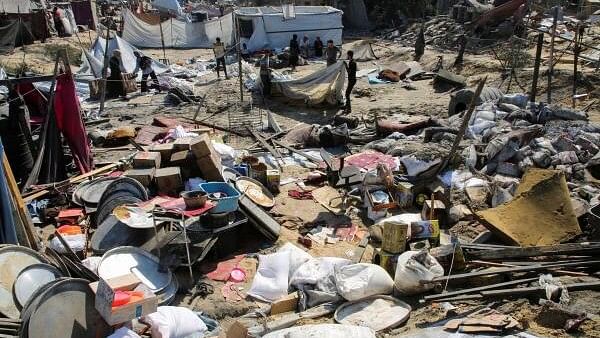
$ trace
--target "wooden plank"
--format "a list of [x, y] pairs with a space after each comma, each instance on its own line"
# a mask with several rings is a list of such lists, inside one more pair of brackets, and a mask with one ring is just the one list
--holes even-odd
[[255, 131], [248, 127], [246, 127], [246, 128], [251, 135], [260, 143], [262, 147], [270, 153], [275, 159], [275, 160], [279, 167], [280, 167], [278, 160], [281, 160], [283, 163], [283, 158], [276, 148], [274, 148], [270, 145], [269, 145], [267, 141], [255, 132]]
[[5, 85], [3, 86], [22, 84], [39, 82], [50, 81], [52, 80], [54, 76], [52, 75], [44, 75], [42, 76], [38, 76], [26, 77], [7, 79], [0, 80], [0, 85]]
[[594, 243], [574, 243], [545, 246], [527, 247], [515, 247], [478, 251], [470, 251], [466, 253], [468, 259], [489, 260], [515, 259], [520, 258], [545, 256], [566, 255], [595, 255], [600, 253], [600, 243], [596, 242]]
[[[517, 297], [546, 291], [544, 287], [538, 287], [514, 288], [508, 289], [494, 290], [482, 291], [481, 295], [485, 297], [512, 296], [516, 296]], [[569, 291], [596, 290], [600, 289], [600, 282], [586, 282], [570, 284], [563, 286]]]
[[[483, 266], [506, 267], [522, 266], [524, 265], [528, 266], [537, 263], [535, 262], [526, 262], [529, 264], [518, 264], [515, 262], [505, 262], [501, 263], [497, 262], [475, 261], [470, 261], [469, 264], [474, 264]], [[556, 269], [558, 270], [552, 270], [561, 274], [571, 276], [575, 276], [582, 277], [589, 276], [589, 274], [580, 272], [571, 271]], [[539, 263], [543, 265], [546, 264], [555, 264], [560, 262], [550, 262], [546, 263]], [[519, 262], [522, 263], [524, 262]]]
[[428, 295], [423, 297], [424, 301], [429, 301], [462, 295], [488, 290], [497, 289], [509, 286], [512, 286], [520, 284], [528, 283], [539, 280], [538, 276], [532, 278], [528, 278], [516, 280], [494, 284], [466, 289], [440, 294], [432, 295]]
[[2, 160], [2, 165], [5, 172], [10, 194], [16, 206], [18, 216], [22, 225], [23, 223], [23, 231], [26, 235], [27, 243], [20, 243], [35, 250], [39, 250], [39, 239], [35, 233], [34, 226], [24, 201], [21, 196], [19, 189], [11, 169], [7, 156], [3, 153]]
[[[499, 274], [515, 273], [520, 272], [532, 272], [549, 270], [554, 268], [573, 267], [582, 267], [600, 264], [600, 260], [592, 260], [594, 261], [581, 262], [565, 263], [546, 265], [537, 264], [532, 266], [516, 267], [502, 268], [491, 271], [481, 271], [438, 277], [434, 278], [431, 282], [437, 282], [456, 281], [477, 277]], [[422, 281], [425, 283], [431, 283], [427, 281]]]
[[274, 140], [273, 141], [276, 145], [284, 148], [291, 152], [295, 153], [303, 157], [316, 164], [320, 164], [322, 161], [316, 158], [311, 156], [300, 150], [295, 149], [278, 141]]
[[244, 195], [242, 195], [239, 200], [240, 208], [249, 219], [252, 224], [262, 233], [270, 240], [276, 240], [279, 236], [281, 225], [275, 220], [266, 212], [261, 208]]

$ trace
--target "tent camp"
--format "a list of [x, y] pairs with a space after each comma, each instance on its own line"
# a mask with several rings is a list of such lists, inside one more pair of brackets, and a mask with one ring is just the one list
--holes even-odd
[[[344, 88], [346, 76], [346, 70], [344, 62], [340, 61], [324, 69], [321, 69], [309, 75], [302, 78], [289, 80], [273, 71], [272, 92], [275, 96], [280, 95], [293, 101], [299, 101], [309, 105], [316, 105], [323, 104], [336, 105], [344, 101]], [[258, 76], [258, 87], [262, 87], [260, 80]]]
[[366, 40], [360, 40], [351, 44], [351, 45], [345, 48], [348, 50], [352, 50], [354, 53], [354, 60], [360, 62], [371, 61], [377, 59], [376, 55], [375, 55], [370, 42]]
[[[33, 36], [35, 40], [42, 40], [50, 37], [47, 26], [44, 6], [40, 0], [0, 0], [0, 26], [3, 27], [15, 21], [22, 21], [27, 27], [29, 31]], [[3, 32], [0, 32], [0, 41], [4, 38]]]
[[17, 19], [17, 20], [0, 21], [0, 53], [7, 53], [12, 51], [15, 47], [19, 47], [24, 45], [28, 45], [33, 43], [35, 39], [28, 26], [26, 22]]
[[237, 9], [234, 13], [239, 20], [241, 41], [246, 44], [250, 52], [266, 48], [279, 49], [289, 46], [289, 42], [293, 34], [297, 34], [300, 40], [306, 34], [312, 42], [318, 36], [324, 41], [333, 40], [336, 45], [341, 45], [343, 28], [342, 19], [343, 12], [332, 7], [322, 6], [295, 6], [295, 18], [285, 19], [281, 7], [246, 7]]
[[124, 24], [122, 38], [138, 48], [159, 48], [162, 46], [161, 41], [161, 35], [163, 36], [165, 47], [170, 48], [211, 48], [217, 37], [220, 37], [222, 42], [229, 46], [233, 44], [233, 26], [232, 13], [217, 19], [203, 22], [188, 22], [175, 19], [170, 19], [160, 24], [150, 24], [138, 17], [131, 11], [125, 10], [123, 14], [123, 20]]
[[[98, 37], [92, 46], [90, 51], [85, 51], [82, 57], [82, 65], [77, 75], [79, 79], [88, 78], [86, 79], [101, 78], [106, 41], [103, 37]], [[123, 65], [126, 71], [130, 73], [135, 69], [136, 63], [136, 58], [133, 53], [133, 52], [139, 49], [134, 47], [121, 38], [115, 37], [110, 39], [108, 47], [109, 55], [110, 57], [115, 49], [119, 49], [121, 52], [121, 56], [123, 61]], [[157, 61], [153, 60], [153, 69], [158, 74], [162, 73], [168, 70], [167, 66]]]

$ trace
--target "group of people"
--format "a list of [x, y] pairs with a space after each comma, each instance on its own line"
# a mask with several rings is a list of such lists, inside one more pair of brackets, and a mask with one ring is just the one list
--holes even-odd
[[[306, 58], [310, 58], [310, 41], [306, 34], [303, 38], [302, 45], [299, 43], [297, 34], [294, 34], [289, 45], [289, 61], [292, 71], [295, 71], [299, 61], [299, 56]], [[327, 66], [329, 66], [336, 63], [338, 58], [341, 56], [341, 52], [338, 47], [335, 46], [333, 40], [328, 40], [326, 48], [324, 48], [323, 42], [318, 35], [313, 43], [314, 57], [321, 58], [324, 56], [327, 61]]]

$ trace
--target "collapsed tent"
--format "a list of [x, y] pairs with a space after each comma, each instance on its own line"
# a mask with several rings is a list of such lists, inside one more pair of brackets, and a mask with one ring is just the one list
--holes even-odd
[[187, 22], [175, 19], [168, 20], [160, 24], [152, 25], [139, 18], [131, 11], [125, 10], [123, 14], [123, 20], [124, 24], [122, 38], [137, 47], [144, 48], [158, 48], [162, 47], [161, 35], [164, 40], [164, 46], [168, 48], [211, 48], [217, 37], [220, 37], [222, 42], [229, 47], [233, 42], [233, 25], [232, 14], [226, 15], [218, 19], [202, 22]]
[[369, 61], [377, 59], [371, 46], [371, 42], [364, 40], [360, 40], [347, 47], [347, 50], [350, 50], [354, 52], [354, 60], [361, 62]]
[[0, 53], [6, 53], [12, 51], [15, 47], [19, 47], [24, 45], [28, 45], [33, 43], [35, 39], [33, 35], [25, 22], [21, 20], [13, 20], [0, 23]]
[[319, 70], [303, 78], [292, 80], [278, 80], [275, 72], [273, 72], [272, 89], [274, 93], [279, 93], [288, 98], [294, 100], [302, 101], [307, 104], [314, 105], [325, 103], [333, 105], [343, 102], [343, 94], [346, 75], [346, 69], [343, 62], [341, 61], [324, 69]]
[[162, 12], [165, 12], [174, 15], [178, 16], [182, 16], [183, 14], [183, 9], [181, 4], [179, 0], [153, 0], [151, 3], [153, 7]]
[[[78, 78], [87, 77], [100, 78], [102, 73], [104, 55], [104, 51], [106, 46], [106, 40], [102, 37], [99, 36], [94, 43], [90, 51], [85, 51], [82, 57], [83, 63], [78, 73]], [[136, 58], [133, 51], [140, 51], [118, 36], [110, 39], [108, 46], [108, 54], [110, 58], [115, 48], [120, 50], [124, 68], [125, 68], [126, 72], [131, 73], [135, 70], [136, 64]], [[168, 66], [154, 60], [152, 65], [155, 73], [159, 74], [168, 70]]]
[[297, 34], [300, 40], [306, 35], [313, 42], [318, 35], [322, 41], [333, 40], [336, 45], [342, 45], [342, 32], [343, 28], [342, 19], [343, 12], [332, 7], [322, 6], [295, 6], [296, 14], [294, 19], [284, 19], [281, 8], [275, 7], [247, 7], [236, 10], [235, 14], [239, 21], [241, 42], [245, 43], [250, 51], [254, 51], [267, 48], [276, 49], [287, 47], [293, 34]]

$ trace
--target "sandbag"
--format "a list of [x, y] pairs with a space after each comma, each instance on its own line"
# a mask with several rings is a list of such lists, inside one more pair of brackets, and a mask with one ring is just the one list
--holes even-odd
[[259, 255], [259, 265], [251, 287], [247, 294], [251, 296], [264, 301], [270, 302], [275, 301], [287, 295], [289, 275], [290, 257], [290, 252], [286, 251], [267, 255]]
[[325, 280], [329, 279], [328, 277], [333, 275], [336, 268], [342, 267], [351, 263], [351, 260], [335, 257], [318, 257], [310, 260], [301, 265], [294, 273], [289, 284], [296, 287], [307, 284], [314, 285]]
[[156, 312], [143, 317], [141, 321], [147, 323], [151, 326], [151, 334], [152, 338], [183, 338], [194, 334], [207, 332], [207, 328], [203, 321], [191, 310], [183, 307], [169, 306], [159, 306]]
[[289, 242], [285, 243], [277, 252], [281, 253], [284, 252], [290, 252], [289, 269], [289, 276], [290, 282], [293, 275], [300, 266], [311, 259], [312, 259], [312, 256], [306, 252], [295, 245]]
[[394, 282], [385, 269], [377, 265], [366, 263], [359, 263], [345, 266], [336, 270], [335, 275], [335, 281], [339, 294], [348, 301], [353, 301], [362, 299], [370, 296], [390, 294], [393, 290]]
[[431, 281], [436, 277], [440, 277], [444, 275], [444, 270], [437, 260], [426, 251], [406, 251], [398, 257], [394, 281], [394, 288], [400, 295], [409, 295], [421, 293], [429, 290], [433, 288], [433, 284], [422, 284], [421, 281]]

